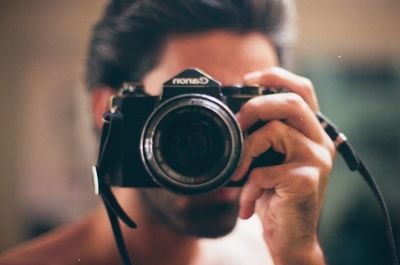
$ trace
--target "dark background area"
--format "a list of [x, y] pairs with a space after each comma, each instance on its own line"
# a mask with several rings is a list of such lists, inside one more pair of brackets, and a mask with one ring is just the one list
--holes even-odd
[[[15, 0], [11, 1], [0, 1], [0, 112], [0, 251], [4, 250], [58, 225], [79, 218], [96, 205], [97, 199], [92, 190], [90, 166], [95, 161], [96, 143], [91, 126], [89, 100], [83, 83], [85, 57], [90, 29], [101, 13], [105, 0], [67, 1], [38, 0], [34, 1]], [[310, 0], [297, 1], [299, 14], [299, 26], [298, 43], [294, 52], [294, 60], [290, 70], [309, 77], [313, 82], [320, 100], [321, 110], [340, 126], [376, 177], [389, 206], [398, 246], [400, 238], [400, 124], [400, 2], [395, 0], [314, 1]], [[359, 175], [348, 171], [342, 159], [338, 157], [330, 180], [320, 228], [322, 242], [329, 264], [390, 264], [387, 240], [385, 234], [382, 214], [372, 194]]]

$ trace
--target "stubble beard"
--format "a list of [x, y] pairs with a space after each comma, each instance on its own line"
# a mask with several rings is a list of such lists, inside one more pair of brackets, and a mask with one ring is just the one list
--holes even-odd
[[234, 228], [236, 224], [239, 208], [238, 200], [226, 202], [209, 201], [193, 200], [188, 203], [186, 207], [180, 208], [173, 203], [173, 195], [169, 198], [158, 197], [155, 190], [140, 190], [141, 201], [147, 210], [152, 221], [156, 225], [161, 225], [179, 234], [192, 236], [202, 238], [215, 238], [222, 237], [230, 233]]

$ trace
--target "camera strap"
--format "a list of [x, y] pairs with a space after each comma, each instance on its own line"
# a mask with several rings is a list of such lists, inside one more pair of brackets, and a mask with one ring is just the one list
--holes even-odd
[[110, 170], [115, 153], [118, 152], [118, 146], [123, 123], [123, 115], [118, 111], [104, 113], [103, 120], [103, 126], [100, 144], [100, 150], [97, 165], [92, 167], [93, 176], [95, 185], [95, 193], [100, 195], [107, 212], [119, 253], [124, 265], [130, 265], [132, 264], [124, 241], [118, 218], [122, 220], [129, 228], [136, 228], [137, 226], [121, 207], [114, 195], [110, 187], [105, 180]]
[[347, 138], [344, 134], [340, 132], [337, 126], [325, 116], [321, 112], [317, 112], [316, 116], [330, 138], [333, 140], [338, 151], [341, 155], [346, 163], [350, 171], [358, 171], [365, 181], [373, 193], [379, 204], [384, 216], [385, 229], [389, 243], [392, 260], [392, 265], [398, 265], [398, 259], [396, 251], [396, 247], [389, 212], [383, 196], [375, 180], [370, 172], [359, 156], [354, 149], [347, 140]]
[[[136, 228], [136, 225], [121, 207], [113, 194], [111, 189], [105, 180], [109, 172], [113, 156], [118, 150], [118, 145], [123, 122], [123, 115], [118, 111], [105, 112], [99, 155], [97, 165], [92, 167], [93, 174], [95, 185], [95, 192], [100, 195], [105, 206], [109, 218], [120, 255], [124, 265], [132, 265], [124, 241], [118, 218], [122, 220], [129, 228]], [[326, 132], [334, 142], [337, 149], [351, 171], [358, 171], [374, 194], [384, 215], [384, 219], [387, 237], [389, 242], [393, 265], [398, 265], [398, 261], [392, 227], [388, 210], [383, 196], [372, 175], [353, 148], [348, 142], [346, 136], [340, 132], [337, 126], [321, 113], [317, 111], [316, 116]]]

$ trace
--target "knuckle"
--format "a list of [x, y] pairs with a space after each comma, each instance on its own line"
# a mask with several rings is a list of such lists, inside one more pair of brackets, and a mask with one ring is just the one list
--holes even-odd
[[333, 164], [333, 158], [329, 150], [324, 147], [320, 146], [309, 147], [309, 152], [308, 157], [313, 157], [315, 167], [318, 168], [321, 176], [327, 176], [330, 172], [332, 170]]
[[285, 126], [282, 121], [276, 120], [271, 120], [265, 125], [264, 126], [263, 130], [266, 134], [268, 131], [268, 135], [272, 136], [283, 135], [287, 135], [287, 132]]
[[318, 174], [317, 174], [313, 172], [308, 172], [308, 174], [305, 174], [299, 177], [299, 187], [304, 193], [308, 194], [315, 193], [318, 189], [319, 178]]
[[333, 158], [331, 154], [330, 154], [328, 150], [327, 149], [324, 156], [321, 155], [320, 158], [320, 165], [321, 175], [324, 176], [328, 176], [331, 171], [333, 167]]
[[277, 120], [270, 120], [272, 121], [268, 121], [268, 123], [264, 126], [266, 126], [266, 130], [267, 130], [271, 133], [276, 134], [282, 132], [283, 128], [283, 123], [281, 121]]
[[302, 77], [301, 80], [301, 86], [303, 90], [309, 93], [311, 93], [314, 89], [313, 84], [311, 80], [305, 77]]
[[332, 142], [334, 141], [329, 140], [327, 143], [327, 149], [329, 153], [333, 160], [334, 158], [335, 160], [336, 154], [336, 148], [334, 143]]
[[300, 109], [305, 108], [306, 104], [304, 100], [300, 95], [293, 93], [287, 93], [286, 98], [287, 104], [288, 104], [292, 107], [296, 109]]
[[320, 147], [318, 148], [310, 148], [309, 151], [310, 153], [306, 155], [309, 159], [307, 163], [308, 166], [304, 170], [299, 173], [298, 182], [299, 189], [303, 190], [307, 194], [311, 194], [323, 188], [326, 184], [333, 167], [333, 158], [329, 153], [327, 149]]
[[272, 66], [274, 67], [270, 67], [268, 70], [268, 73], [271, 75], [281, 75], [283, 71], [283, 69], [277, 66]]
[[302, 153], [304, 156], [310, 163], [315, 164], [319, 164], [320, 155], [320, 151], [317, 148], [316, 149], [314, 144], [305, 144], [302, 150]]

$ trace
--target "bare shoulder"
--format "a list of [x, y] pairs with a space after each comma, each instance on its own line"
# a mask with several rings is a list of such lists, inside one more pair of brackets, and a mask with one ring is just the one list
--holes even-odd
[[58, 228], [44, 235], [20, 245], [15, 248], [5, 252], [0, 257], [0, 265], [53, 265], [78, 264], [82, 256], [84, 256], [82, 245], [88, 236], [88, 232], [85, 232], [86, 225], [84, 221], [82, 221]]
[[202, 250], [206, 252], [207, 256], [210, 256], [212, 261], [208, 261], [207, 264], [216, 264], [221, 265], [225, 264], [234, 265], [239, 264], [266, 265], [274, 265], [268, 249], [263, 239], [262, 232], [262, 227], [258, 217], [254, 216], [248, 220], [239, 220], [234, 230], [227, 236], [217, 239], [206, 239], [203, 243], [204, 249]]

